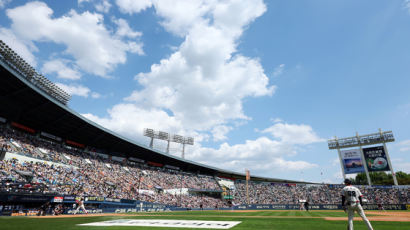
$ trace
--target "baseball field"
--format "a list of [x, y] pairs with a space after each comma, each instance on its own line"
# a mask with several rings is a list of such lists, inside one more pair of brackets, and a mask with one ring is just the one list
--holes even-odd
[[[326, 229], [335, 230], [345, 230], [347, 226], [347, 219], [346, 214], [342, 211], [248, 211], [245, 210], [241, 211], [200, 211], [178, 212], [141, 213], [129, 214], [103, 214], [48, 216], [40, 217], [0, 217], [0, 229], [10, 230], [17, 229], [44, 230], [42, 229], [81, 229], [85, 230], [102, 229], [119, 229], [123, 230], [130, 229], [193, 229], [185, 227], [172, 227], [169, 225], [163, 225], [163, 227], [155, 227], [157, 223], [165, 224], [176, 223], [183, 226], [187, 222], [196, 224], [196, 227], [204, 229], [208, 227], [208, 223], [219, 221], [216, 227], [208, 229], [222, 229], [227, 222], [235, 224], [232, 227], [223, 229], [243, 230], [262, 229], [295, 230], [295, 229], [310, 230]], [[406, 230], [410, 229], [410, 211], [367, 211], [366, 213], [375, 230]], [[354, 225], [356, 230], [367, 229], [359, 217], [355, 217]], [[147, 226], [132, 226], [138, 222], [138, 224], [144, 223]]]

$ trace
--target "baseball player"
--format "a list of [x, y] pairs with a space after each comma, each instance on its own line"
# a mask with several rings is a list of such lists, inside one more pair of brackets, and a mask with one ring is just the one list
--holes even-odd
[[89, 214], [88, 213], [84, 206], [84, 199], [85, 198], [81, 197], [77, 199], [76, 198], [77, 208], [74, 212], [73, 214], [75, 215], [81, 208], [85, 214]]
[[357, 211], [357, 212], [361, 217], [367, 226], [368, 230], [373, 230], [373, 229], [370, 223], [366, 217], [362, 207], [362, 194], [359, 189], [351, 185], [352, 183], [349, 179], [345, 179], [344, 183], [347, 185], [343, 188], [342, 193], [342, 206], [345, 212], [347, 211], [348, 215], [348, 230], [353, 230], [353, 222], [354, 212]]

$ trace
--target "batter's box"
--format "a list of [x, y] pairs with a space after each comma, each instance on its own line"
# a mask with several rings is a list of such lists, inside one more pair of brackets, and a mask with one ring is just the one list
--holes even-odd
[[148, 219], [150, 220], [138, 219], [139, 220], [131, 219], [119, 219], [117, 220], [113, 220], [100, 222], [96, 222], [84, 224], [79, 224], [79, 226], [133, 226], [156, 227], [172, 227], [195, 228], [202, 228], [223, 229], [229, 229], [242, 222], [240, 221], [213, 221], [191, 220], [156, 220]]

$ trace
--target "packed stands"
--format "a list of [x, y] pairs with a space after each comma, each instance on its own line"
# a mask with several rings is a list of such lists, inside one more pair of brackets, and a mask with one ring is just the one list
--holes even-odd
[[[207, 208], [229, 207], [229, 203], [220, 198], [222, 190], [214, 176], [184, 172], [180, 170], [153, 166], [140, 162], [133, 162], [121, 157], [114, 158], [100, 150], [85, 150], [52, 141], [2, 125], [0, 125], [0, 144], [9, 152], [22, 156], [29, 157], [30, 161], [11, 159], [0, 161], [0, 192], [34, 193], [104, 197], [137, 200], [166, 204], [188, 208], [197, 208], [201, 206]], [[308, 200], [312, 204], [340, 204], [341, 185], [336, 186], [315, 184], [286, 184], [249, 181], [249, 204], [297, 204], [302, 200]], [[361, 190], [368, 203], [398, 204], [410, 203], [410, 189], [393, 187], [385, 188], [362, 186]], [[234, 197], [233, 204], [247, 204], [245, 181], [237, 180], [235, 184], [235, 190], [231, 191]]]
[[[341, 204], [341, 191], [344, 185], [298, 184], [286, 184], [262, 182], [255, 182], [249, 181], [249, 204], [297, 204], [302, 200], [307, 200], [312, 204]], [[362, 192], [364, 197], [367, 201], [367, 203], [375, 204], [379, 203], [386, 204], [406, 204], [410, 203], [410, 187], [380, 187], [358, 186]], [[247, 203], [246, 198], [246, 182], [238, 180], [235, 184], [237, 190], [234, 202], [240, 204]]]
[[[198, 196], [187, 192], [182, 193], [177, 191], [186, 190], [215, 192], [221, 190], [213, 176], [183, 172], [178, 170], [154, 167], [141, 163], [130, 162], [125, 159], [121, 162], [115, 161], [109, 157], [105, 158], [106, 154], [89, 151], [85, 151], [69, 146], [60, 144], [1, 125], [0, 143], [7, 146], [7, 151], [40, 160], [36, 162], [21, 162], [15, 159], [11, 160], [0, 161], [1, 177], [1, 191], [53, 193], [64, 195], [73, 194], [80, 196], [97, 196], [122, 199], [130, 199], [169, 204], [188, 208], [201, 205], [211, 208], [227, 206], [221, 199], [202, 194]], [[30, 176], [21, 176], [22, 172]], [[173, 194], [167, 191], [174, 190]]]

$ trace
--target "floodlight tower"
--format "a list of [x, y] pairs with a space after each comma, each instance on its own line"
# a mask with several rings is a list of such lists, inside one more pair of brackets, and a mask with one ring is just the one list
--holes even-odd
[[170, 141], [170, 137], [169, 133], [161, 131], [159, 131], [158, 138], [159, 139], [164, 140], [168, 142], [167, 144], [167, 148], [166, 152], [169, 154]]
[[194, 145], [194, 138], [192, 137], [186, 137], [184, 138], [183, 147], [182, 154], [182, 158], [184, 158], [185, 145], [187, 144], [190, 145]]
[[184, 137], [180, 135], [173, 135], [172, 141], [178, 143], [182, 144], [183, 146], [181, 158], [185, 158], [184, 154], [185, 150], [185, 145], [193, 145], [194, 143], [194, 138], [190, 137]]
[[155, 134], [153, 129], [149, 129], [147, 128], [145, 129], [144, 130], [144, 136], [150, 137], [151, 139], [149, 147], [152, 148], [153, 148], [153, 141], [155, 137]]
[[154, 139], [158, 139], [167, 141], [167, 149], [166, 151], [169, 155], [170, 147], [170, 142], [172, 142], [179, 143], [183, 145], [182, 153], [181, 157], [184, 158], [185, 146], [186, 145], [193, 145], [194, 143], [194, 138], [192, 137], [184, 137], [180, 135], [175, 134], [171, 136], [170, 134], [166, 132], [160, 131], [157, 132], [152, 129], [147, 128], [145, 129], [144, 130], [143, 135], [151, 138], [150, 144], [149, 147], [153, 149], [153, 143]]

